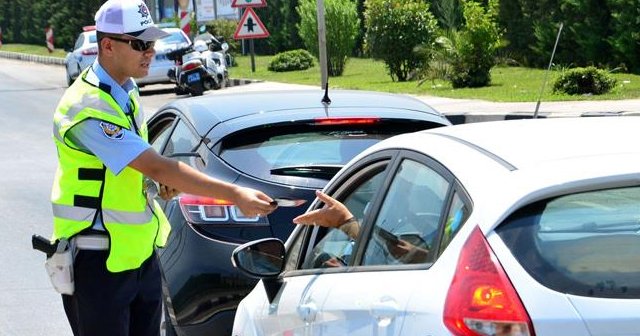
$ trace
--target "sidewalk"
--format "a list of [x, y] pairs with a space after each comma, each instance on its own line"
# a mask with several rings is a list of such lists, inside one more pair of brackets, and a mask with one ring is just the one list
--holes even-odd
[[[413, 96], [423, 101], [445, 115], [455, 124], [485, 121], [530, 118], [535, 114], [536, 102], [503, 103], [472, 99], [458, 99], [429, 96], [417, 96]], [[595, 101], [583, 101], [541, 102], [538, 113], [538, 118], [565, 117], [611, 116], [640, 116], [640, 98], [638, 99]], [[222, 92], [237, 91], [264, 91], [273, 90], [320, 89], [319, 85], [315, 86], [268, 82], [253, 82], [249, 80], [237, 79], [232, 79], [232, 87], [225, 88]], [[54, 57], [38, 56], [0, 51], [0, 57], [50, 64], [64, 65], [64, 59]]]

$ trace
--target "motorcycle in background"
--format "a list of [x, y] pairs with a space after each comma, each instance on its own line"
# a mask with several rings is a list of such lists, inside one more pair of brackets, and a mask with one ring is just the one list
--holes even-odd
[[224, 56], [217, 52], [211, 52], [209, 44], [201, 40], [195, 40], [193, 44], [185, 48], [178, 49], [167, 54], [167, 57], [175, 62], [176, 66], [168, 71], [168, 76], [172, 82], [176, 83], [176, 94], [190, 94], [194, 96], [202, 95], [204, 91], [212, 89], [219, 89], [226, 85], [228, 78], [228, 72], [225, 65], [219, 58]]

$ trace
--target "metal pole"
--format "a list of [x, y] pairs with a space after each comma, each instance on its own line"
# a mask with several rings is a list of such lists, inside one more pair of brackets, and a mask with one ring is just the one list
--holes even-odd
[[328, 81], [327, 60], [326, 37], [326, 31], [324, 11], [324, 0], [317, 0], [317, 9], [318, 31], [319, 53], [319, 57], [321, 76], [321, 89], [325, 89]]
[[553, 61], [553, 60], [559, 40], [563, 27], [563, 23], [560, 23], [560, 24], [556, 39], [548, 67], [544, 77], [543, 84], [541, 88], [539, 96], [533, 117], [534, 119], [538, 117], [538, 113], [541, 101], [542, 95], [546, 85], [548, 74], [550, 71]]
[[255, 66], [254, 49], [254, 39], [250, 39], [250, 44], [251, 62], [251, 69], [252, 73], [255, 73]]

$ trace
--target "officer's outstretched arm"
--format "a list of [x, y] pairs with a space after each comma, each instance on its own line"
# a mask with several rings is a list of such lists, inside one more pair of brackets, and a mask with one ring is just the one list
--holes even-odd
[[198, 171], [179, 161], [164, 157], [158, 154], [153, 148], [149, 148], [132, 161], [129, 166], [150, 178], [160, 183], [190, 194], [223, 199], [230, 201], [237, 205], [246, 216], [265, 215], [270, 213], [277, 208], [269, 203], [273, 200], [262, 192], [254, 189], [237, 186], [211, 177]]

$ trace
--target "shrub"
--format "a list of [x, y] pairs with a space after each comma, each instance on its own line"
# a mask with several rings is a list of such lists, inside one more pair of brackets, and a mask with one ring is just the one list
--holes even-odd
[[607, 72], [592, 66], [584, 68], [576, 68], [563, 72], [558, 79], [554, 82], [553, 89], [554, 92], [561, 92], [572, 95], [581, 94], [592, 94], [597, 95], [607, 93], [615, 86], [617, 81]]
[[365, 41], [367, 50], [374, 58], [383, 60], [393, 80], [402, 81], [407, 81], [410, 74], [421, 68], [426, 61], [425, 57], [414, 52], [414, 48], [420, 45], [429, 46], [434, 43], [437, 26], [437, 21], [429, 9], [429, 5], [421, 0], [367, 0], [365, 14], [366, 34]]
[[[327, 62], [328, 72], [328, 76], [341, 76], [344, 70], [345, 65], [354, 48], [359, 28], [359, 20], [356, 8], [356, 3], [352, 0], [324, 0], [325, 9]], [[319, 54], [317, 24], [317, 5], [316, 0], [300, 0], [297, 9], [301, 22], [297, 25], [299, 34], [307, 49], [319, 58]]]
[[278, 54], [273, 57], [270, 62], [268, 66], [268, 70], [276, 72], [294, 71], [299, 70], [304, 70], [309, 68], [313, 66], [314, 62], [313, 57], [308, 51], [301, 49], [295, 49], [297, 50], [286, 51]]

